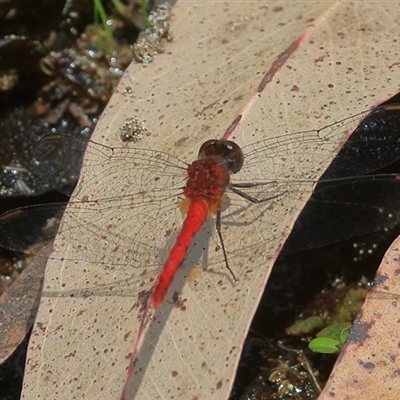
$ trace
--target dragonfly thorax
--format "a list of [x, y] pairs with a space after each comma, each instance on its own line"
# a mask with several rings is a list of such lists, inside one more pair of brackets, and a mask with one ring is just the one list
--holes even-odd
[[187, 183], [184, 189], [184, 193], [185, 197], [191, 200], [204, 199], [211, 205], [218, 203], [220, 203], [222, 197], [229, 184], [230, 178], [230, 173], [224, 164], [222, 164], [215, 158], [206, 158], [194, 161], [187, 169], [188, 178]]

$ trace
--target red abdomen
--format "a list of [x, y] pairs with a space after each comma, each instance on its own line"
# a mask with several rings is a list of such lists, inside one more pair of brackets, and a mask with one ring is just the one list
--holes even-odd
[[182, 207], [187, 213], [181, 230], [172, 249], [154, 286], [152, 297], [152, 305], [155, 309], [161, 304], [174, 277], [179, 267], [182, 263], [186, 255], [187, 251], [195, 236], [202, 226], [210, 214], [214, 215], [220, 207], [222, 201], [222, 197], [229, 183], [229, 173], [224, 166], [219, 163], [216, 159], [202, 159], [194, 162], [187, 168], [188, 180], [183, 192], [185, 197], [181, 204]]

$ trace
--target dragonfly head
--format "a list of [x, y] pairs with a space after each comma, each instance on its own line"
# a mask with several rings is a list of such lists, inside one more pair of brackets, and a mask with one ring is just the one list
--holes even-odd
[[209, 158], [214, 158], [218, 160], [223, 164], [224, 164], [229, 172], [234, 174], [240, 171], [243, 165], [244, 160], [244, 156], [242, 151], [240, 147], [235, 143], [231, 141], [227, 140], [222, 140], [212, 139], [203, 143], [199, 150], [198, 157], [199, 160]]

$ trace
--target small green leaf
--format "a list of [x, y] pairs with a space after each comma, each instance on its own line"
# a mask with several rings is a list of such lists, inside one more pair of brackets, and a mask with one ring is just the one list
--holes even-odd
[[349, 336], [350, 334], [350, 330], [347, 326], [347, 328], [343, 329], [340, 334], [340, 340], [341, 344], [344, 344]]
[[309, 348], [313, 351], [319, 353], [334, 354], [339, 352], [340, 351], [341, 343], [337, 340], [332, 338], [326, 337], [321, 337], [313, 339], [309, 343]]

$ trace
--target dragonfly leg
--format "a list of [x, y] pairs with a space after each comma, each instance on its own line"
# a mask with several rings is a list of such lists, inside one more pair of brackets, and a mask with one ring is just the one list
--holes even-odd
[[[255, 197], [251, 196], [244, 192], [231, 185], [230, 188], [232, 192], [242, 197], [251, 202], [256, 204], [265, 202], [279, 197], [283, 195], [285, 192], [280, 193], [275, 195], [260, 199]], [[253, 187], [257, 185], [252, 185], [254, 186], [250, 186], [248, 187]], [[248, 186], [244, 186], [242, 187], [246, 187]]]
[[221, 210], [219, 207], [216, 214], [216, 228], [219, 238], [223, 252], [226, 267], [230, 273], [235, 283], [236, 282], [239, 281], [238, 280], [229, 265], [228, 260], [228, 259], [225, 247], [221, 230]]

